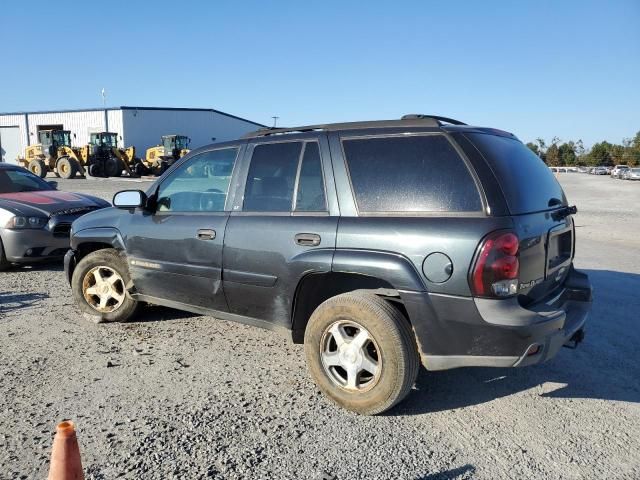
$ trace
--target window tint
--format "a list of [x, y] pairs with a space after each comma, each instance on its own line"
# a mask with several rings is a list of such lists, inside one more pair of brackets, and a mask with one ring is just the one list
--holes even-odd
[[314, 212], [326, 210], [325, 194], [319, 147], [318, 143], [314, 142], [307, 142], [305, 146], [298, 182], [298, 188], [296, 198], [296, 211], [307, 211]]
[[205, 152], [192, 157], [189, 161], [183, 164], [166, 180], [161, 184], [158, 194], [158, 211], [185, 212], [223, 212], [230, 181], [238, 149], [232, 148]]
[[366, 212], [444, 212], [481, 211], [482, 205], [475, 183], [465, 164], [448, 140], [442, 134], [421, 136], [393, 137], [344, 140], [343, 143], [350, 175], [359, 210]]
[[554, 204], [566, 205], [566, 200], [563, 190], [551, 171], [542, 160], [518, 140], [489, 134], [473, 133], [468, 133], [467, 136], [485, 158], [496, 175], [504, 194], [511, 213], [516, 214], [547, 210]]
[[302, 142], [284, 142], [286, 143], [264, 144], [255, 146], [251, 160], [245, 191], [243, 210], [261, 212], [290, 212], [292, 208], [293, 194], [298, 164], [302, 147]]

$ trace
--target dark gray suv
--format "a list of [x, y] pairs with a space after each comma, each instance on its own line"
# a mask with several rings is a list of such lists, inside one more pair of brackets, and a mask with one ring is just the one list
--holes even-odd
[[114, 195], [114, 207], [86, 215], [73, 223], [70, 249], [64, 265], [78, 306], [97, 321], [126, 321], [143, 301], [269, 328], [289, 329], [294, 342], [304, 343], [309, 371], [320, 389], [339, 405], [359, 413], [374, 414], [390, 408], [405, 397], [414, 383], [421, 362], [428, 371], [468, 366], [514, 367], [536, 364], [552, 358], [563, 345], [578, 345], [591, 304], [591, 287], [587, 276], [572, 267], [576, 235], [572, 218], [577, 209], [569, 206], [562, 189], [546, 165], [512, 134], [494, 129], [474, 127], [443, 117], [411, 115], [395, 121], [376, 121], [261, 130], [236, 141], [214, 144], [191, 152], [160, 177], [147, 192], [125, 191]]

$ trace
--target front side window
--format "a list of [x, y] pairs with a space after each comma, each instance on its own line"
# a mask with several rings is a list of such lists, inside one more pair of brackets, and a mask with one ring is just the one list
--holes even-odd
[[259, 144], [254, 147], [246, 183], [243, 207], [243, 211], [260, 212], [290, 212], [292, 208], [295, 183], [303, 142], [284, 142], [271, 144]]
[[343, 140], [343, 147], [359, 212], [482, 212], [482, 202], [473, 177], [462, 159], [445, 136], [440, 134], [394, 137], [374, 137]]
[[161, 184], [158, 191], [157, 208], [158, 212], [220, 212], [224, 210], [230, 182], [238, 151], [237, 147], [204, 152], [193, 157], [174, 171], [172, 175]]

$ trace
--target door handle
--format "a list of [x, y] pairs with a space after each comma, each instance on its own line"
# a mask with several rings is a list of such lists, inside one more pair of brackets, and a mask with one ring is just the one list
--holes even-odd
[[317, 246], [321, 243], [321, 239], [320, 235], [316, 234], [308, 233], [297, 233], [294, 238], [296, 244], [303, 246]]
[[201, 240], [212, 240], [216, 238], [216, 231], [212, 229], [199, 229], [197, 232], [197, 238]]

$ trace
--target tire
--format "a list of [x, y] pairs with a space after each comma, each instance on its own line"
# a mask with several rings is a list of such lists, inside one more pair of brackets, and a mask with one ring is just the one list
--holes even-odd
[[122, 162], [118, 158], [114, 157], [109, 157], [105, 162], [105, 176], [110, 177], [116, 177], [121, 176], [122, 171], [123, 167]]
[[88, 174], [93, 177], [100, 177], [104, 174], [102, 174], [102, 170], [98, 164], [94, 163], [89, 166], [88, 170]]
[[29, 162], [28, 167], [29, 171], [34, 174], [41, 178], [45, 178], [47, 174], [47, 168], [43, 160], [39, 159], [34, 159]]
[[7, 261], [2, 241], [0, 238], [0, 271], [3, 271], [8, 269], [11, 265], [11, 263]]
[[[321, 391], [334, 402], [345, 409], [364, 415], [375, 415], [390, 409], [406, 397], [416, 380], [420, 363], [414, 335], [408, 320], [388, 302], [372, 293], [362, 292], [351, 292], [332, 297], [320, 305], [311, 316], [305, 331], [304, 345], [307, 364], [310, 374]], [[355, 355], [349, 348], [338, 350], [336, 338], [342, 337], [345, 345], [350, 345], [359, 338], [363, 328], [369, 337]], [[350, 384], [349, 379], [354, 377], [342, 365], [359, 365], [363, 367], [365, 361], [377, 367], [357, 371], [356, 380]], [[338, 364], [346, 359], [347, 363]], [[342, 332], [337, 336], [336, 331]]]
[[56, 164], [57, 173], [64, 179], [70, 179], [75, 177], [77, 173], [79, 168], [78, 164], [75, 159], [65, 156], [59, 159]]
[[[89, 254], [80, 261], [73, 272], [71, 285], [74, 299], [82, 312], [86, 314], [97, 323], [108, 322], [124, 322], [130, 319], [136, 312], [139, 303], [127, 294], [127, 287], [131, 282], [126, 261], [115, 249], [102, 249]], [[107, 284], [106, 291], [101, 290], [101, 286]], [[102, 299], [111, 297], [102, 304]], [[114, 274], [120, 278], [112, 280]], [[97, 281], [98, 276], [103, 280]], [[103, 304], [105, 308], [100, 308]]]

